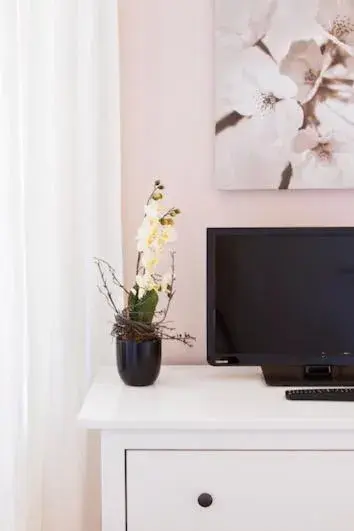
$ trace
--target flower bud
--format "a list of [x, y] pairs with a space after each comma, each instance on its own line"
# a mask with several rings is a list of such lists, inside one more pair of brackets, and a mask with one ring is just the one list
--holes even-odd
[[153, 199], [157, 201], [162, 199], [163, 197], [163, 195], [161, 193], [157, 192], [158, 193], [154, 193], [152, 197]]

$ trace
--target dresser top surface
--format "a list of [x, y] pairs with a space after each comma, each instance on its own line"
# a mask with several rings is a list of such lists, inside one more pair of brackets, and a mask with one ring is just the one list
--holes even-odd
[[261, 429], [287, 430], [291, 429], [304, 430], [354, 430], [354, 402], [293, 402], [285, 400], [285, 389], [281, 387], [269, 387], [264, 383], [259, 368], [219, 368], [207, 366], [163, 366], [158, 380], [153, 386], [140, 388], [128, 387], [121, 382], [115, 366], [101, 368], [90, 389], [79, 415], [79, 424], [87, 428], [102, 430], [222, 430]]

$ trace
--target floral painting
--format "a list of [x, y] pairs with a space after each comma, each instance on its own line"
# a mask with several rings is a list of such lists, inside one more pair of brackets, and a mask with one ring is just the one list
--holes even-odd
[[217, 187], [221, 189], [289, 189], [354, 188], [354, 0], [215, 0], [215, 175]]

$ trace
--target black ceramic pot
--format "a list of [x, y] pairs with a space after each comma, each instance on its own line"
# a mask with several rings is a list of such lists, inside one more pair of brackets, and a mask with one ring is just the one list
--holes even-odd
[[125, 384], [131, 386], [148, 386], [153, 384], [156, 380], [160, 372], [161, 364], [161, 339], [138, 342], [130, 340], [124, 340], [116, 339], [116, 357], [118, 373]]

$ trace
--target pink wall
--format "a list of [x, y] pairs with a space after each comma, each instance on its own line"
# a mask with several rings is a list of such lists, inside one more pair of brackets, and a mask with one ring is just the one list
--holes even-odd
[[177, 344], [164, 344], [165, 362], [203, 362], [205, 358], [205, 227], [213, 226], [350, 225], [354, 223], [354, 191], [220, 192], [214, 189], [212, 181], [213, 168], [212, 13], [213, 0], [120, 0], [121, 48], [122, 63], [123, 207], [125, 266], [126, 275], [133, 271], [135, 260], [134, 236], [142, 216], [142, 206], [155, 176], [159, 176], [167, 186], [170, 201], [184, 211], [179, 220], [179, 239], [177, 243], [177, 294], [170, 316], [180, 330], [192, 332], [199, 339], [192, 351]]

